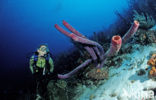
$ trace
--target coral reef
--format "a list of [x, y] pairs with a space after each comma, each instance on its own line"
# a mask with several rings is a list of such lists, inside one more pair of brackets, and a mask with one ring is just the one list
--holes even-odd
[[[110, 51], [110, 49], [108, 50], [110, 43], [107, 41], [111, 39], [110, 37], [109, 39], [104, 35], [105, 33], [109, 34], [114, 35], [110, 33], [120, 33], [120, 36], [124, 36], [126, 31], [127, 31], [130, 26], [133, 19], [133, 13], [135, 13], [134, 17], [140, 24], [139, 28], [136, 33], [134, 31], [135, 34], [128, 35], [126, 36], [131, 37], [134, 35], [133, 39], [134, 41], [123, 46], [120, 50], [120, 55], [113, 57], [107, 57], [107, 59], [103, 62], [105, 62], [104, 66], [109, 68], [110, 69], [115, 66], [120, 68], [117, 69], [117, 70], [121, 68], [122, 64], [118, 62], [127, 61], [128, 61], [128, 64], [125, 66], [134, 66], [131, 68], [129, 68], [128, 71], [133, 71], [132, 68], [134, 69], [135, 65], [139, 67], [143, 65], [142, 64], [138, 65], [140, 62], [144, 62], [144, 60], [139, 60], [143, 58], [143, 57], [138, 60], [138, 62], [136, 59], [136, 64], [132, 65], [130, 63], [129, 65], [129, 61], [134, 60], [132, 56], [128, 58], [124, 57], [125, 55], [130, 54], [134, 51], [138, 51], [142, 54], [141, 50], [142, 51], [140, 46], [145, 45], [152, 43], [156, 43], [156, 31], [151, 29], [154, 25], [154, 20], [156, 17], [154, 17], [152, 13], [144, 11], [144, 9], [146, 10], [143, 5], [141, 9], [137, 3], [134, 8], [123, 12], [125, 12], [125, 14], [118, 14], [121, 18], [119, 22], [119, 20], [114, 24], [106, 30], [101, 31], [103, 32], [94, 33], [93, 37], [88, 39], [92, 40], [96, 41], [98, 43], [102, 46], [104, 51]], [[75, 97], [73, 96], [75, 99], [72, 98], [72, 100], [78, 100], [76, 99], [82, 95], [88, 95], [89, 95], [90, 100], [91, 99], [97, 98], [99, 96], [94, 97], [96, 93], [95, 92], [90, 94], [88, 92], [85, 94], [83, 93], [91, 86], [96, 85], [96, 89], [99, 85], [97, 85], [95, 79], [99, 82], [104, 80], [102, 79], [107, 79], [109, 74], [112, 72], [108, 70], [106, 70], [102, 67], [103, 68], [99, 69], [95, 67], [98, 63], [102, 63], [99, 56], [93, 47], [97, 47], [101, 54], [100, 50], [97, 46], [88, 44], [81, 43], [71, 38], [73, 41], [71, 42], [75, 44], [73, 45], [80, 46], [80, 44], [82, 48], [78, 48], [80, 52], [81, 53], [74, 52], [67, 56], [62, 58], [64, 62], [64, 64], [60, 64], [57, 66], [63, 65], [59, 68], [62, 69], [63, 68], [69, 70], [67, 71], [62, 70], [59, 73], [65, 72], [63, 73], [68, 72], [73, 68], [75, 71], [65, 78], [67, 78], [71, 76], [79, 70], [80, 70], [79, 73], [76, 77], [68, 79], [71, 81], [72, 79], [71, 85], [70, 83], [72, 93], [74, 92]], [[155, 65], [154, 60], [149, 60], [149, 64], [151, 67], [151, 70], [149, 71], [149, 77], [153, 79], [155, 68], [151, 65]], [[109, 79], [104, 81], [107, 81], [112, 84], [107, 86], [106, 82], [106, 87], [110, 87], [110, 88], [106, 90], [112, 90], [110, 89], [113, 85], [115, 86], [118, 80], [110, 82], [108, 81], [112, 78], [120, 75], [115, 73], [114, 75], [110, 75]], [[140, 77], [144, 77], [146, 73], [144, 69], [144, 67], [142, 67], [142, 68], [138, 70], [136, 74]], [[87, 59], [91, 59], [91, 62], [88, 64], [82, 67], [82, 66], [75, 70], [75, 66], [82, 64]], [[73, 33], [73, 34], [78, 35], [76, 36], [70, 36], [75, 37], [76, 40], [77, 36], [81, 37], [87, 39], [85, 36], [76, 33], [78, 33], [75, 29]], [[135, 49], [132, 47], [135, 46], [130, 44], [132, 43], [136, 43], [142, 44]], [[138, 81], [134, 79], [130, 80], [130, 83], [134, 84], [135, 87], [138, 82]], [[68, 27], [72, 30], [73, 28], [68, 26], [70, 25], [69, 24], [65, 22], [62, 23]], [[113, 92], [109, 95], [113, 97], [112, 98], [116, 95], [113, 94], [116, 92]], [[79, 69], [86, 67], [85, 66], [90, 65], [84, 70], [86, 71], [82, 70]], [[124, 99], [122, 98], [117, 94], [117, 99]], [[125, 40], [126, 42], [124, 43], [122, 37], [122, 44], [124, 44], [129, 40]], [[123, 71], [127, 71], [126, 67], [123, 67]], [[135, 16], [138, 15], [132, 10], [136, 10], [139, 16]], [[59, 89], [59, 85], [53, 84]], [[128, 0], [131, 1], [137, 1], [139, 0]], [[65, 61], [64, 59], [68, 59], [66, 58], [70, 59]], [[127, 80], [124, 82], [126, 83], [129, 81]], [[140, 20], [139, 17], [143, 17]], [[126, 74], [122, 74], [121, 76], [123, 76]], [[98, 92], [101, 88], [101, 86], [98, 90]], [[102, 91], [106, 91], [103, 89], [102, 87]], [[75, 57], [74, 56], [74, 55], [79, 55]], [[121, 27], [116, 27], [116, 26], [120, 26]], [[70, 88], [68, 88], [69, 92]], [[150, 75], [151, 73], [153, 76]], [[122, 82], [124, 79], [124, 77], [123, 78]], [[147, 1], [148, 2], [152, 0]], [[74, 63], [69, 63], [72, 62]], [[123, 83], [122, 86], [123, 88]], [[117, 88], [120, 89], [122, 88]], [[138, 89], [137, 87], [136, 90]]]
[[109, 71], [104, 68], [99, 69], [95, 68], [91, 69], [91, 70], [87, 72], [85, 76], [90, 79], [99, 80], [103, 79], [107, 79], [109, 77], [108, 73]]
[[[154, 0], [128, 0], [129, 7], [127, 8], [129, 9], [123, 9], [123, 13], [119, 11], [116, 11], [115, 13], [117, 16], [117, 20], [111, 25], [110, 26], [108, 30], [103, 30], [104, 33], [108, 33], [112, 35], [115, 33], [120, 33], [120, 34], [122, 37], [130, 26], [132, 21], [136, 19], [136, 20], [139, 19], [139, 18], [140, 16], [142, 20], [143, 19], [143, 21], [140, 22], [139, 20], [138, 20], [140, 23], [140, 26], [138, 26], [142, 29], [146, 29], [147, 30], [151, 28], [153, 25], [154, 27], [154, 23], [156, 19], [156, 13], [155, 15], [156, 9], [156, 1]], [[145, 25], [145, 28], [141, 28], [142, 26], [144, 27]], [[134, 12], [135, 10], [137, 13], [137, 14]], [[120, 26], [121, 27], [116, 27], [116, 26]]]
[[64, 21], [63, 20], [63, 25], [67, 28], [72, 32], [74, 32], [70, 34], [70, 33], [66, 31], [56, 24], [55, 23], [55, 28], [59, 31], [65, 35], [69, 37], [74, 41], [78, 43], [83, 46], [84, 46], [85, 50], [90, 54], [91, 58], [84, 61], [84, 63], [83, 63], [70, 72], [66, 74], [63, 75], [59, 74], [58, 73], [58, 77], [63, 79], [66, 78], [70, 77], [72, 75], [89, 64], [93, 62], [96, 62], [97, 64], [97, 68], [102, 68], [105, 62], [106, 58], [113, 56], [120, 50], [122, 42], [122, 40], [124, 44], [125, 43], [134, 35], [137, 30], [139, 26], [139, 22], [138, 21], [134, 21], [134, 25], [133, 23], [131, 27], [128, 31], [123, 37], [121, 40], [121, 37], [117, 35], [112, 37], [112, 40], [110, 48], [104, 55], [104, 52], [103, 47], [98, 43], [88, 39], [84, 36], [81, 34], [66, 22]]
[[134, 16], [133, 20], [135, 20], [139, 21], [140, 25], [139, 27], [143, 29], [147, 30], [151, 28], [155, 25], [155, 21], [154, 18], [147, 13], [144, 14], [144, 13], [139, 14], [135, 9], [134, 11], [134, 15], [132, 16]]
[[67, 85], [66, 81], [62, 80], [54, 81], [52, 80], [48, 83], [47, 88], [48, 96], [48, 100], [69, 100]]
[[153, 53], [151, 57], [147, 63], [150, 67], [151, 65], [151, 70], [149, 72], [149, 77], [152, 78], [156, 78], [156, 53]]
[[144, 45], [152, 43], [156, 43], [156, 31], [154, 30], [148, 30], [138, 29], [138, 30], [134, 36], [134, 39], [133, 39], [135, 43], [140, 43], [138, 44]]

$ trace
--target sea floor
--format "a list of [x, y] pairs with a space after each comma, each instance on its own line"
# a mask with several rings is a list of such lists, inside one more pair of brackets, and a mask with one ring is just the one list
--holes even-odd
[[151, 44], [147, 46], [143, 46], [135, 44], [134, 46], [133, 44], [133, 49], [131, 53], [132, 54], [125, 54], [123, 58], [123, 61], [121, 66], [117, 68], [113, 67], [110, 68], [109, 77], [109, 78], [107, 81], [103, 82], [103, 84], [99, 86], [88, 87], [84, 87], [84, 90], [82, 94], [78, 96], [77, 96], [76, 100], [156, 100], [156, 96], [154, 99], [154, 91], [150, 90], [156, 88], [156, 81], [153, 80], [148, 78], [148, 74], [149, 70], [145, 70], [146, 73], [143, 75], [138, 75], [138, 71], [141, 69], [145, 69], [149, 67], [149, 68], [151, 67], [147, 65], [147, 61], [149, 60], [149, 55], [152, 51], [156, 51], [156, 44]]

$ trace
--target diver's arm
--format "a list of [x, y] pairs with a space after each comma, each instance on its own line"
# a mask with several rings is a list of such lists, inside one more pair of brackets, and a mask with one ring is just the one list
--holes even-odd
[[34, 61], [34, 57], [33, 55], [30, 59], [29, 64], [30, 71], [31, 71], [33, 75], [34, 73], [33, 65]]
[[50, 71], [52, 73], [54, 69], [54, 64], [52, 58], [50, 57], [49, 59]]

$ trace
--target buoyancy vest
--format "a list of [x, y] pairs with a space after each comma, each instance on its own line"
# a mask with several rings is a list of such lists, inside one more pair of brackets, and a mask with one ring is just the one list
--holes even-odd
[[39, 68], [41, 67], [37, 66], [38, 56], [39, 55], [35, 54], [33, 56], [34, 61], [33, 66], [35, 68], [33, 68], [35, 72], [40, 69], [42, 69], [43, 74], [48, 74], [46, 73], [50, 72], [50, 63], [49, 65], [50, 54], [48, 54], [44, 57], [45, 59], [45, 67], [43, 68]]

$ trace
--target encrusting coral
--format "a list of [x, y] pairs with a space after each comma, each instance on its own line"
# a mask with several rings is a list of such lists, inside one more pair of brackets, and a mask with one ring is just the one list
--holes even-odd
[[131, 27], [128, 31], [123, 37], [122, 39], [120, 36], [116, 35], [112, 37], [112, 39], [111, 44], [109, 49], [105, 54], [103, 48], [99, 43], [98, 43], [94, 41], [88, 39], [79, 32], [76, 30], [70, 25], [65, 21], [63, 21], [63, 25], [73, 33], [70, 33], [66, 31], [62, 28], [56, 24], [55, 23], [55, 28], [62, 33], [73, 40], [73, 41], [78, 43], [84, 47], [86, 51], [90, 54], [91, 58], [90, 58], [86, 60], [81, 64], [73, 70], [72, 71], [68, 73], [63, 75], [59, 74], [58, 75], [59, 78], [63, 79], [68, 78], [74, 74], [81, 69], [85, 67], [93, 62], [93, 63], [97, 63], [96, 66], [98, 68], [102, 68], [106, 60], [106, 58], [113, 56], [120, 50], [122, 43], [125, 44], [136, 32], [139, 26], [139, 22], [138, 21], [134, 21], [134, 22]]
[[149, 72], [149, 77], [152, 78], [156, 78], [156, 53], [154, 53], [154, 55], [153, 53], [151, 57], [147, 63], [150, 67], [151, 65], [151, 70]]
[[148, 30], [138, 29], [138, 30], [134, 36], [134, 39], [132, 39], [136, 42], [134, 43], [138, 43], [142, 45], [146, 45], [152, 43], [156, 43], [156, 31], [154, 30]]
[[106, 69], [102, 68], [101, 69], [93, 68], [93, 69], [89, 71], [86, 73], [86, 77], [90, 79], [100, 80], [103, 79], [107, 79], [108, 77], [108, 71]]

